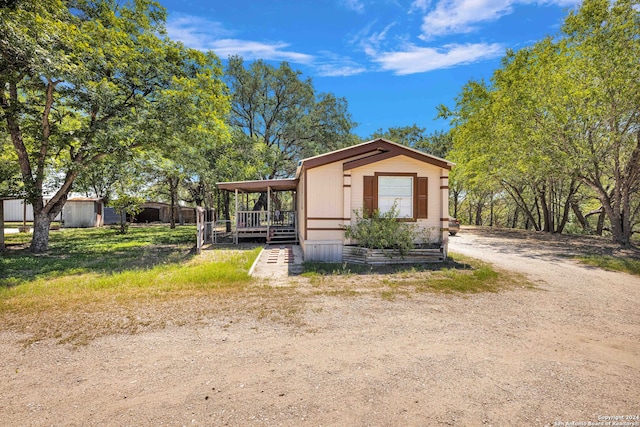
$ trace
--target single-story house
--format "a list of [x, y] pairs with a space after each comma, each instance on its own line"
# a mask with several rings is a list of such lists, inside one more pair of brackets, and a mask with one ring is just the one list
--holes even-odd
[[63, 226], [67, 228], [76, 228], [99, 227], [104, 224], [104, 203], [101, 198], [79, 197], [72, 197], [67, 200], [62, 210], [62, 218]]
[[[343, 258], [343, 247], [351, 242], [345, 239], [344, 227], [356, 223], [356, 211], [364, 209], [386, 211], [395, 203], [398, 209], [400, 219], [414, 223], [434, 240], [441, 241], [445, 257], [447, 252], [448, 232], [448, 175], [454, 164], [448, 161], [384, 139], [377, 139], [299, 161], [295, 177], [291, 179], [266, 180], [218, 183], [219, 189], [236, 192], [236, 243], [239, 236], [254, 237], [262, 235], [275, 241], [281, 231], [285, 237], [294, 236], [296, 241], [300, 243], [306, 261], [341, 262]], [[267, 192], [267, 211], [238, 210], [239, 194]], [[271, 202], [271, 193], [288, 191], [293, 193], [294, 205], [290, 211], [274, 210]]]

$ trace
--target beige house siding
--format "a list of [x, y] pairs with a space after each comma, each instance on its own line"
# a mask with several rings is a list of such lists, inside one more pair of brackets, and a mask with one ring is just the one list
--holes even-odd
[[307, 171], [307, 183], [306, 187], [308, 192], [307, 208], [308, 206], [307, 218], [342, 218], [342, 206], [343, 202], [342, 191], [342, 163], [333, 163], [327, 165], [311, 169]]
[[298, 237], [304, 252], [304, 243], [306, 231], [306, 223], [305, 218], [307, 210], [306, 201], [306, 172], [300, 176], [300, 177], [296, 193], [297, 201], [296, 205], [297, 207], [297, 217]]
[[305, 224], [301, 242], [306, 261], [342, 262], [343, 230], [343, 206], [344, 202], [343, 189], [343, 174], [341, 162], [336, 162], [310, 169], [305, 171], [304, 176], [306, 184], [299, 186], [307, 191], [304, 199], [307, 210], [303, 216]]
[[[447, 241], [448, 193], [445, 188], [448, 180], [441, 178], [448, 176], [448, 170], [405, 156], [396, 156], [349, 170], [343, 171], [343, 162], [337, 162], [306, 170], [300, 182], [299, 191], [301, 214], [301, 242], [306, 260], [312, 261], [317, 260], [338, 262], [342, 261], [342, 247], [345, 243], [343, 226], [355, 223], [355, 209], [363, 209], [363, 187], [364, 177], [382, 173], [416, 173], [418, 177], [428, 177], [427, 219], [417, 219], [416, 224], [433, 240]], [[301, 211], [304, 204], [306, 211]]]
[[[417, 173], [417, 177], [428, 177], [427, 219], [417, 219], [417, 225], [423, 228], [432, 228], [437, 235], [444, 236], [444, 232], [441, 231], [443, 214], [443, 199], [445, 195], [441, 194], [441, 178], [443, 169], [405, 156], [398, 156], [396, 157], [356, 168], [351, 171], [351, 217], [353, 222], [355, 218], [354, 210], [362, 210], [363, 206], [363, 188], [364, 176], [372, 176], [376, 173]], [[447, 202], [444, 206], [448, 206]]]
[[[367, 205], [373, 208], [380, 202], [388, 206], [394, 197], [391, 193], [383, 199], [375, 199], [378, 187], [376, 176], [387, 174], [394, 175], [408, 175], [414, 177], [413, 216], [409, 212], [410, 207], [407, 199], [403, 207], [404, 212], [412, 217], [413, 224], [429, 231], [431, 242], [447, 242], [448, 214], [448, 171], [455, 165], [448, 161], [378, 137], [374, 140], [324, 154], [299, 160], [295, 178], [286, 180], [252, 181], [218, 183], [219, 187], [228, 191], [264, 191], [265, 185], [278, 185], [281, 191], [296, 191], [297, 224], [298, 238], [304, 253], [305, 261], [341, 261], [344, 243], [344, 226], [353, 224], [356, 218], [354, 210], [363, 208], [365, 197]], [[367, 179], [367, 194], [363, 191], [365, 175]]]

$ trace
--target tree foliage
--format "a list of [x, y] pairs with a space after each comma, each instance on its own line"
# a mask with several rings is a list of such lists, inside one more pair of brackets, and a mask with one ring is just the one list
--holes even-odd
[[128, 194], [126, 193], [118, 193], [118, 197], [111, 201], [110, 204], [114, 209], [118, 215], [120, 220], [120, 234], [126, 234], [128, 230], [129, 224], [128, 219], [136, 215], [142, 211], [142, 205], [144, 201], [143, 197]]
[[[139, 151], [156, 149], [171, 151], [179, 133], [191, 135], [213, 132], [215, 138], [225, 138], [226, 126], [223, 120], [228, 107], [228, 101], [221, 78], [222, 69], [216, 56], [189, 49], [166, 38], [164, 28], [165, 12], [156, 1], [79, 0], [64, 2], [57, 0], [35, 0], [28, 2], [17, 1], [17, 6], [0, 9], [0, 29], [4, 35], [0, 43], [2, 62], [0, 66], [0, 108], [17, 157], [27, 198], [34, 208], [34, 231], [31, 248], [35, 252], [47, 251], [49, 223], [61, 210], [77, 178], [88, 167], [103, 159]], [[55, 178], [53, 193], [48, 203], [43, 202], [46, 184]]]
[[390, 127], [385, 131], [381, 128], [377, 129], [370, 137], [370, 139], [382, 138], [414, 148], [442, 158], [446, 157], [452, 146], [452, 139], [449, 132], [437, 131], [431, 134], [427, 133], [427, 129], [414, 124], [410, 126]]
[[607, 218], [614, 240], [624, 245], [630, 244], [633, 224], [639, 213], [640, 160], [640, 68], [637, 61], [640, 56], [639, 12], [632, 1], [586, 0], [577, 12], [569, 14], [559, 36], [555, 39], [550, 37], [517, 52], [508, 52], [489, 84], [474, 81], [467, 83], [458, 97], [455, 111], [442, 110], [444, 116], [452, 118], [454, 143], [453, 158], [459, 165], [455, 175], [469, 194], [492, 187], [499, 198], [507, 194], [515, 205], [512, 215], [521, 214], [526, 225], [542, 231], [562, 232], [569, 222], [572, 213], [586, 226], [580, 204], [596, 196]]
[[345, 237], [356, 241], [359, 247], [374, 249], [391, 249], [399, 256], [404, 257], [410, 250], [414, 249], [417, 236], [415, 230], [409, 223], [402, 221], [398, 221], [399, 210], [395, 203], [387, 212], [381, 213], [377, 210], [370, 214], [366, 211], [358, 210], [353, 211], [356, 217], [355, 225], [345, 226]]
[[302, 79], [300, 72], [292, 69], [285, 61], [276, 68], [261, 60], [256, 61], [246, 66], [241, 57], [230, 57], [227, 69], [227, 79], [232, 95], [232, 103], [230, 123], [234, 131], [233, 136], [235, 145], [248, 156], [248, 163], [254, 166], [254, 171], [257, 175], [252, 179], [261, 178], [271, 179], [292, 176], [295, 172], [297, 160], [340, 148], [350, 145], [354, 140], [350, 132], [354, 125], [348, 112], [346, 100], [329, 93], [317, 94], [310, 79]]

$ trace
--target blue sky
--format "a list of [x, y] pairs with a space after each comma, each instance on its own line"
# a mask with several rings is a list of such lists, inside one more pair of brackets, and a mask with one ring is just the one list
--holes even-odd
[[304, 77], [311, 77], [317, 92], [329, 92], [347, 99], [353, 120], [359, 124], [354, 132], [366, 138], [378, 129], [416, 124], [430, 132], [447, 128], [447, 122], [434, 120], [439, 103], [454, 107], [455, 97], [468, 80], [489, 79], [508, 48], [516, 50], [532, 44], [548, 35], [556, 35], [567, 11], [578, 6], [575, 0], [239, 0], [159, 0], [169, 12], [167, 27], [170, 37], [194, 48], [214, 51], [223, 61], [230, 55], [241, 55], [246, 61], [264, 59], [276, 66], [285, 60], [295, 69], [302, 71]]

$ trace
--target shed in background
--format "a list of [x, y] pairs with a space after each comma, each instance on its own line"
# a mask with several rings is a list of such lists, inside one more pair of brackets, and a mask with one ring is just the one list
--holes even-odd
[[100, 198], [86, 198], [77, 197], [68, 199], [63, 208], [62, 215], [63, 226], [67, 228], [78, 228], [99, 227], [103, 225], [104, 221], [103, 215], [104, 209], [104, 201]]
[[[4, 208], [4, 221], [9, 222], [21, 222], [26, 221], [31, 223], [34, 219], [32, 205], [23, 199], [15, 198], [7, 198], [2, 201]], [[53, 220], [56, 221], [61, 221], [61, 213]], [[45, 203], [49, 201], [45, 198]]]

